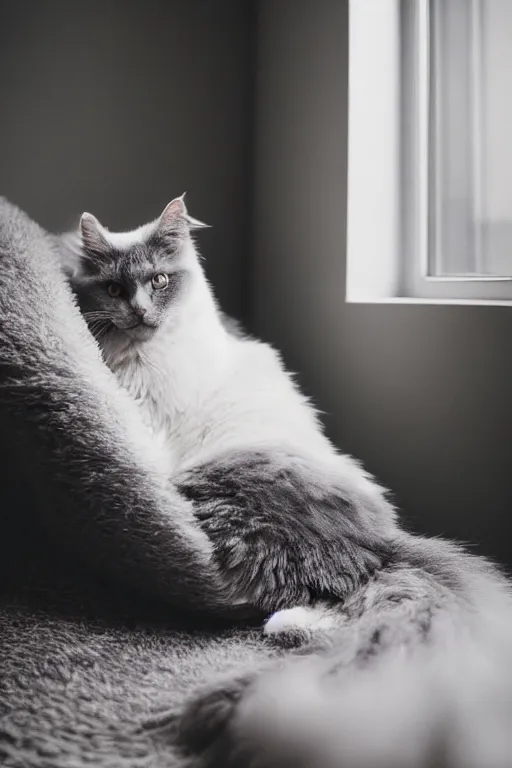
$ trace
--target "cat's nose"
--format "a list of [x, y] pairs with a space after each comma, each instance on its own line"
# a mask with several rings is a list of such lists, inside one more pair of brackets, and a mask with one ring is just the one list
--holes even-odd
[[142, 317], [147, 313], [147, 309], [146, 308], [137, 306], [138, 307], [133, 307], [133, 311], [136, 316]]

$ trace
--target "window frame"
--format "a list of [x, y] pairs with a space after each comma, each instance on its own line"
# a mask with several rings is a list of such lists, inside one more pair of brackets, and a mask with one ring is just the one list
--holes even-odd
[[[441, 303], [512, 304], [512, 277], [476, 276], [436, 276], [429, 274], [432, 238], [435, 234], [432, 224], [431, 203], [440, 199], [433, 186], [436, 182], [435, 153], [431, 151], [431, 120], [435, 119], [431, 105], [430, 48], [430, 0], [349, 0], [349, 87], [347, 225], [347, 301], [415, 301]], [[472, 13], [479, 13], [480, 0], [470, 0]], [[478, 131], [476, 117], [477, 107], [473, 105], [472, 131]], [[474, 174], [481, 172], [477, 161]]]

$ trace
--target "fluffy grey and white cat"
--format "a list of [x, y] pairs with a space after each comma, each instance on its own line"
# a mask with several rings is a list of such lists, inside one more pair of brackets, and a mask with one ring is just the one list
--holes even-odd
[[324, 434], [315, 409], [303, 396], [272, 346], [233, 331], [220, 312], [194, 246], [190, 231], [203, 225], [189, 216], [182, 196], [171, 201], [158, 219], [131, 232], [111, 233], [91, 214], [83, 214], [75, 250], [78, 258], [70, 278], [81, 309], [102, 350], [104, 359], [125, 389], [136, 399], [156, 440], [165, 445], [169, 462], [169, 475], [181, 493], [194, 502], [199, 523], [214, 543], [215, 555], [230, 580], [236, 599], [248, 601], [272, 615], [264, 630], [284, 643], [331, 636], [336, 627], [350, 633], [344, 641], [344, 654], [364, 658], [380, 646], [426, 638], [437, 616], [454, 616], [463, 604], [476, 603], [488, 588], [508, 606], [507, 585], [491, 567], [442, 542], [427, 542], [402, 532], [384, 492], [356, 461], [336, 450]]

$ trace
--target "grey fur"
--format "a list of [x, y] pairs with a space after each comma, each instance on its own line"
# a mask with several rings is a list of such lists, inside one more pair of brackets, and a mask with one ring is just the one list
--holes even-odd
[[[407, 768], [509, 768], [512, 751], [512, 611], [508, 584], [493, 566], [449, 543], [410, 536], [399, 529], [393, 509], [381, 493], [367, 493], [292, 455], [230, 455], [181, 476], [174, 488], [165, 481], [137, 413], [103, 363], [66, 286], [49, 237], [11, 205], [0, 203], [0, 431], [3, 537], [1, 543], [0, 652], [0, 757], [10, 768], [64, 768], [94, 764], [107, 767], [259, 768]], [[338, 620], [337, 632], [298, 638], [304, 645], [293, 653], [278, 651], [253, 630], [213, 630], [214, 616], [232, 622], [239, 614], [253, 616], [304, 600], [333, 602]], [[250, 606], [237, 606], [235, 581], [250, 595]], [[199, 615], [209, 628], [198, 629]]]
[[302, 466], [295, 456], [275, 453], [271, 456], [255, 452], [246, 454], [226, 455], [177, 479], [177, 486], [182, 494], [193, 501], [195, 515], [215, 546], [215, 555], [221, 569], [266, 613], [290, 606], [308, 604], [321, 598], [339, 603], [349, 597], [393, 556], [393, 545], [390, 538], [392, 510], [383, 499], [379, 508], [374, 499], [350, 491], [341, 476], [336, 487], [320, 467]]
[[93, 620], [86, 622], [79, 616], [61, 616], [38, 612], [25, 606], [4, 601], [0, 614], [0, 765], [10, 768], [68, 768], [88, 765], [129, 768], [180, 767], [188, 763], [179, 753], [173, 737], [174, 721], [186, 697], [217, 675], [245, 667], [268, 655], [258, 632], [193, 633], [149, 626], [138, 628]]

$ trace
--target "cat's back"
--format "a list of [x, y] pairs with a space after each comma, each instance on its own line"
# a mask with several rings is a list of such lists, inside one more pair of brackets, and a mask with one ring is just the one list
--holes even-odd
[[217, 450], [251, 449], [261, 450], [271, 446], [275, 448], [281, 446], [291, 449], [294, 445], [297, 450], [332, 451], [330, 444], [323, 434], [315, 409], [297, 387], [292, 376], [286, 369], [278, 352], [270, 345], [257, 339], [240, 336], [230, 336], [228, 360], [222, 384], [207, 405], [209, 412], [207, 420], [212, 426], [211, 443], [208, 447]]

